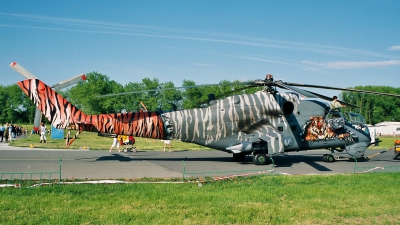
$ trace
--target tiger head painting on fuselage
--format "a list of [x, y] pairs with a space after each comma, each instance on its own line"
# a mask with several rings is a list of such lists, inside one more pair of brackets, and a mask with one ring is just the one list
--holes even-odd
[[322, 140], [331, 140], [337, 138], [340, 140], [351, 141], [351, 137], [350, 132], [344, 129], [338, 130], [333, 130], [327, 121], [321, 116], [313, 116], [315, 117], [310, 117], [310, 119], [303, 127], [303, 131], [301, 135], [304, 141], [309, 142], [317, 141]]

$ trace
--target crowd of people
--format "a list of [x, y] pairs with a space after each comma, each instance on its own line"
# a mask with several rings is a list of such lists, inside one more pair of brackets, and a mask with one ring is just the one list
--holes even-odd
[[[0, 129], [0, 142], [12, 142], [13, 139], [17, 139], [24, 135], [28, 134], [28, 128], [17, 125], [10, 123], [1, 124]], [[133, 136], [122, 135], [118, 135], [113, 139], [113, 143], [111, 146], [109, 151], [111, 152], [114, 147], [117, 147], [117, 149], [120, 153], [122, 145], [130, 145], [133, 147], [129, 148], [134, 152], [136, 152], [136, 147], [133, 146], [135, 144], [135, 140]], [[31, 130], [30, 135], [36, 134], [40, 135], [40, 143], [47, 143], [46, 135], [48, 135], [51, 131], [47, 129], [46, 125], [42, 122], [40, 127], [37, 131]], [[170, 140], [163, 140], [164, 144], [164, 148], [163, 150], [165, 153], [167, 145], [169, 148], [169, 152], [171, 152], [172, 148]]]
[[21, 126], [12, 124], [13, 123], [7, 123], [4, 125], [5, 124], [1, 124], [0, 129], [0, 142], [10, 142], [14, 139], [16, 139], [22, 136], [22, 135], [26, 135], [28, 129]]

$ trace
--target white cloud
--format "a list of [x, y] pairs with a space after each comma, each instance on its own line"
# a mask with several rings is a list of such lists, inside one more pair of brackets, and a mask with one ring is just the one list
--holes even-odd
[[394, 51], [398, 50], [396, 51], [400, 50], [400, 45], [396, 45], [398, 46], [394, 46], [388, 47], [390, 48], [387, 50]]
[[[132, 24], [114, 23], [98, 21], [69, 18], [42, 16], [38, 15], [0, 13], [0, 17], [12, 18], [15, 24], [19, 19], [25, 21], [22, 25], [14, 24], [12, 25], [0, 24], [0, 26], [6, 26], [33, 29], [40, 29], [90, 33], [140, 36], [156, 38], [179, 39], [186, 40], [221, 43], [268, 48], [286, 49], [300, 51], [316, 52], [329, 55], [333, 55], [386, 57], [392, 57], [385, 54], [357, 49], [306, 43], [267, 39], [265, 38], [257, 38], [227, 34], [220, 34], [199, 32], [188, 30], [183, 30], [160, 27], [138, 25]], [[41, 24], [40, 26], [26, 25], [26, 21], [32, 22], [36, 24]], [[390, 50], [400, 50], [400, 46], [392, 46]]]
[[303, 61], [302, 63], [313, 66], [318, 67], [333, 69], [343, 69], [364, 68], [376, 67], [391, 66], [395, 66], [400, 65], [400, 60], [391, 60], [387, 61], [378, 61], [374, 62], [360, 61], [342, 61], [336, 62], [320, 63], [309, 61]]

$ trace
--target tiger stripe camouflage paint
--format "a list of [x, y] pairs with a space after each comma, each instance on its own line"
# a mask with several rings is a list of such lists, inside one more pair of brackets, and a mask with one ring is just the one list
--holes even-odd
[[80, 130], [87, 131], [117, 134], [131, 135], [139, 137], [145, 137], [157, 139], [164, 139], [164, 125], [158, 112], [141, 112], [121, 114], [122, 113], [112, 114], [86, 115], [74, 106], [48, 86], [39, 80], [35, 79], [29, 79], [17, 83], [20, 87], [43, 113], [53, 126], [59, 129], [64, 129], [72, 125], [72, 126], [77, 125]]
[[280, 106], [286, 101], [292, 101], [295, 105], [299, 103], [298, 96], [292, 93], [279, 93], [275, 95], [262, 91], [251, 94], [230, 96], [224, 99], [211, 102], [209, 107], [161, 113], [155, 112], [141, 112], [117, 114], [86, 115], [49, 87], [39, 80], [32, 79], [19, 82], [18, 84], [21, 88], [44, 114], [55, 128], [65, 128], [77, 124], [80, 130], [116, 134], [120, 134], [159, 139], [175, 139], [195, 143], [217, 149], [223, 150], [236, 143], [250, 143], [263, 141], [270, 143], [268, 153], [278, 153], [284, 151], [283, 136], [275, 127], [289, 128]]
[[226, 150], [226, 147], [235, 143], [248, 141], [248, 142], [264, 140], [264, 141], [273, 141], [278, 142], [272, 145], [271, 153], [283, 152], [284, 148], [282, 135], [275, 127], [281, 126], [287, 129], [288, 124], [279, 105], [288, 100], [298, 105], [299, 100], [297, 95], [292, 93], [286, 93], [274, 95], [262, 91], [252, 94], [231, 96], [224, 99], [211, 102], [210, 107], [170, 112], [162, 114], [163, 118], [170, 126], [167, 126], [168, 134], [168, 138], [181, 140], [187, 142], [192, 142], [203, 145], [222, 150]]

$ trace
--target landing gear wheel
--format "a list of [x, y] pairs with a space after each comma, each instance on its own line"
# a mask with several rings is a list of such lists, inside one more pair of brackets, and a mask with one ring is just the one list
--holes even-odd
[[253, 161], [255, 165], [267, 165], [268, 163], [268, 157], [264, 154], [257, 154], [253, 156]]
[[239, 153], [234, 153], [233, 156], [234, 161], [239, 162], [243, 162], [245, 160], [246, 156], [245, 154]]
[[332, 155], [327, 155], [326, 160], [326, 162], [330, 162], [330, 163], [335, 161], [335, 157]]
[[327, 162], [327, 156], [328, 158], [329, 154], [324, 154], [322, 157], [322, 161], [325, 162]]

